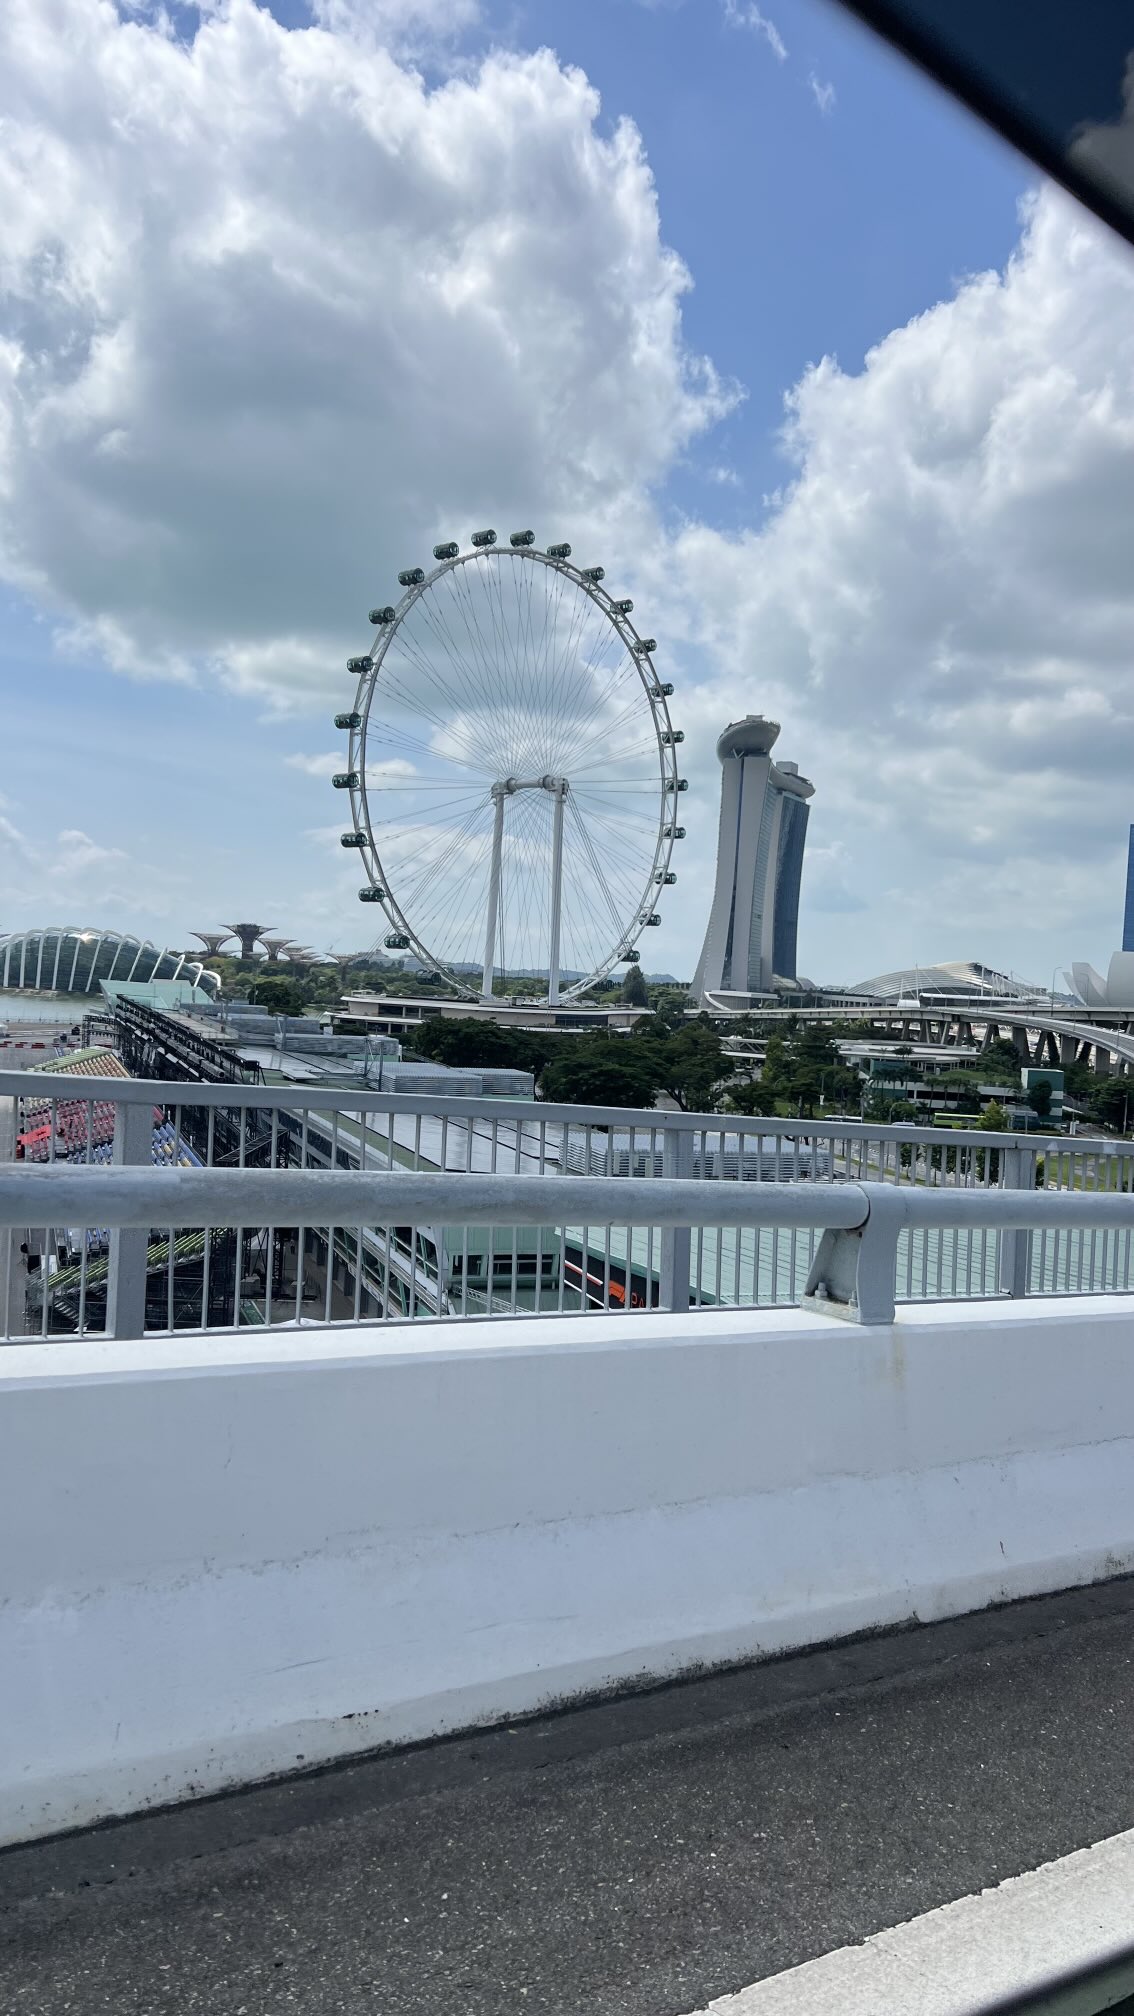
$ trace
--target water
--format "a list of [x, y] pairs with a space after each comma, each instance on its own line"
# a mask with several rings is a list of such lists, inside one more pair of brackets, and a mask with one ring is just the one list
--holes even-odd
[[100, 997], [87, 995], [48, 995], [6, 990], [0, 992], [0, 1024], [12, 1027], [25, 1023], [46, 1023], [69, 1028], [94, 1007], [102, 1005]]

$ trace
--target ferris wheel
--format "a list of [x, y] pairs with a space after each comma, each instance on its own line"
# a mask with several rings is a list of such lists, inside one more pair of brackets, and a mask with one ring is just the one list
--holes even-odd
[[358, 682], [354, 707], [335, 716], [335, 726], [349, 731], [347, 766], [332, 782], [350, 795], [352, 822], [341, 844], [358, 852], [368, 878], [359, 899], [383, 907], [387, 950], [409, 952], [468, 999], [491, 996], [496, 976], [531, 977], [552, 1004], [578, 996], [621, 963], [638, 963], [641, 930], [659, 923], [658, 893], [677, 878], [670, 864], [686, 780], [678, 774], [676, 749], [684, 738], [669, 719], [671, 684], [659, 680], [654, 666], [655, 640], [636, 631], [630, 600], [610, 596], [601, 566], [577, 567], [566, 543], [537, 548], [529, 530], [512, 534], [506, 546], [484, 529], [463, 553], [454, 541], [434, 546], [431, 572], [415, 566], [400, 573], [401, 600], [370, 612], [375, 635], [368, 651], [347, 661]]

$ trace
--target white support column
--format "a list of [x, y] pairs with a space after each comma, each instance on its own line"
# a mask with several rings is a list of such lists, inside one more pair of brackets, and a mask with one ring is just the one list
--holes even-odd
[[[118, 1338], [140, 1338], [144, 1335], [146, 1298], [148, 1229], [112, 1229], [111, 1234], [106, 1313], [106, 1335]], [[149, 1104], [120, 1102], [116, 1108], [113, 1159], [114, 1166], [149, 1166], [152, 1160], [153, 1112]]]
[[[17, 1227], [0, 1227], [0, 1334], [6, 1337], [20, 1336], [25, 1330], [26, 1273], [18, 1248], [20, 1237]], [[14, 1163], [18, 1128], [18, 1100], [13, 1097], [0, 1098], [0, 1165]]]
[[505, 791], [500, 787], [494, 787], [493, 794], [495, 801], [493, 834], [482, 984], [482, 996], [492, 998], [495, 961], [495, 953], [500, 884]]
[[549, 987], [548, 994], [549, 1005], [557, 1005], [559, 1001], [562, 879], [563, 831], [567, 779], [556, 779], [553, 797], [552, 837], [552, 854], [550, 900]]
[[76, 930], [75, 935], [75, 947], [72, 960], [67, 992], [71, 993], [75, 992], [75, 980], [78, 956], [83, 942], [82, 931]]
[[59, 967], [65, 934], [61, 927], [57, 935], [56, 951], [52, 975], [51, 988], [52, 994], [57, 991]]

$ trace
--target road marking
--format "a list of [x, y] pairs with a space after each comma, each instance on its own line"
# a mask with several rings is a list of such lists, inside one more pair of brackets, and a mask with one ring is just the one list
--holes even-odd
[[1133, 1829], [964, 1898], [712, 2002], [696, 2016], [956, 2016], [1134, 1943], [1134, 1833]]

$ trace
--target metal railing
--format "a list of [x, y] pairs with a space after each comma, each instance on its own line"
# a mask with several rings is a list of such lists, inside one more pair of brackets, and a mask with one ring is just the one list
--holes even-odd
[[870, 1320], [898, 1300], [1122, 1291], [1134, 1286], [1134, 1148], [1129, 1144], [966, 1131], [588, 1108], [307, 1088], [139, 1082], [0, 1072], [0, 1337], [128, 1335], [244, 1324], [344, 1323], [684, 1307], [792, 1305], [802, 1298]]

